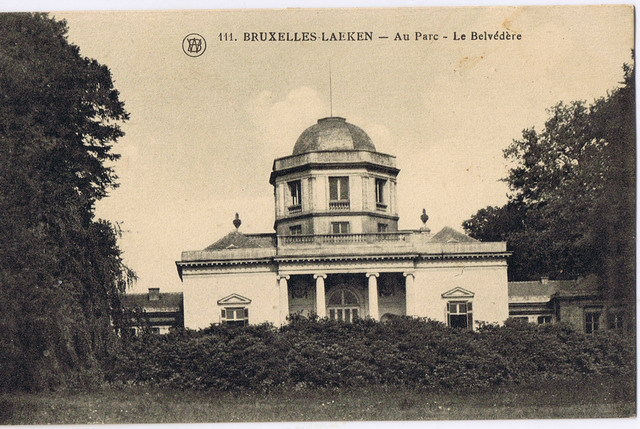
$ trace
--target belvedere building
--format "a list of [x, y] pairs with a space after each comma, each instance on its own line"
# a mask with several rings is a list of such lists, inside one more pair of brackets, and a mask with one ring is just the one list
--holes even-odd
[[508, 316], [507, 250], [504, 242], [480, 242], [447, 227], [433, 235], [427, 226], [428, 217], [424, 210], [421, 219], [424, 225], [418, 230], [399, 230], [396, 185], [399, 172], [394, 156], [378, 152], [370, 138], [363, 130], [339, 117], [328, 117], [320, 120], [301, 134], [294, 146], [292, 155], [274, 160], [270, 181], [274, 188], [275, 204], [275, 232], [260, 234], [243, 234], [240, 230], [241, 221], [236, 214], [234, 230], [203, 250], [185, 251], [176, 265], [184, 287], [184, 323], [187, 328], [204, 328], [214, 323], [251, 324], [266, 322], [283, 325], [290, 314], [315, 315], [345, 321], [367, 317], [380, 320], [402, 315], [426, 317], [444, 322], [451, 326], [472, 329], [478, 321], [502, 323]]

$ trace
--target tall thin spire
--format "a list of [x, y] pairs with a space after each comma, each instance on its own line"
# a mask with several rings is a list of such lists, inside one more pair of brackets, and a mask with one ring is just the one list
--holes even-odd
[[331, 61], [329, 61], [329, 80], [330, 100], [330, 116], [333, 117], [333, 113], [332, 96], [332, 76], [331, 65]]

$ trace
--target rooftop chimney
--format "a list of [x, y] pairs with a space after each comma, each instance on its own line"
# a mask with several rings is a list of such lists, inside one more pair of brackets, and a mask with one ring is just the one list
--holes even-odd
[[158, 288], [149, 288], [148, 291], [148, 297], [149, 301], [158, 301], [160, 298], [160, 289]]
[[549, 277], [547, 276], [542, 276], [540, 280], [541, 284], [548, 284], [549, 282]]

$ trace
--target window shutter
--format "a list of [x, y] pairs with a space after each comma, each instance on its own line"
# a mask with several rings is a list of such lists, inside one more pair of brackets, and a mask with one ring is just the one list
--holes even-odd
[[244, 318], [247, 319], [249, 318], [249, 310], [250, 309], [246, 308], [244, 310]]
[[338, 182], [337, 178], [331, 178], [329, 179], [330, 185], [330, 199], [333, 200], [338, 200]]
[[469, 302], [467, 304], [467, 311], [470, 312], [472, 311], [472, 304], [473, 303]]
[[341, 182], [340, 197], [341, 200], [349, 200], [349, 180], [346, 176], [345, 178], [341, 178]]
[[221, 311], [221, 315], [222, 319], [226, 319], [226, 313], [225, 309], [222, 309]]
[[467, 328], [469, 329], [473, 329], [473, 320], [472, 313], [470, 312], [468, 313], [467, 314]]

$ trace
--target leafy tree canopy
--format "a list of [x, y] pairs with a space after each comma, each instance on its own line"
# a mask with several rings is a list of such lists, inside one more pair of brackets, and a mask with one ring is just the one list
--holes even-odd
[[512, 280], [528, 280], [546, 276], [559, 279], [568, 279], [591, 274], [600, 275], [611, 294], [620, 297], [634, 297], [635, 224], [635, 75], [633, 66], [624, 65], [624, 80], [618, 88], [589, 105], [581, 101], [558, 104], [549, 110], [549, 117], [542, 130], [524, 129], [521, 139], [515, 140], [504, 152], [505, 158], [513, 164], [505, 180], [510, 188], [509, 202], [504, 206], [483, 208], [462, 225], [470, 235], [483, 241], [506, 240], [513, 253], [508, 271]]
[[112, 224], [94, 218], [94, 204], [116, 185], [116, 177], [112, 168], [104, 163], [118, 160], [118, 155], [112, 152], [112, 146], [123, 134], [119, 125], [129, 117], [113, 85], [109, 68], [79, 54], [79, 48], [67, 42], [67, 22], [54, 20], [45, 14], [10, 13], [0, 15], [0, 301], [2, 317], [0, 321], [0, 389], [36, 389], [55, 385], [88, 375], [99, 377], [101, 365], [108, 359], [113, 342], [112, 318], [119, 309], [119, 295], [133, 275], [122, 263], [117, 243], [117, 231]]

